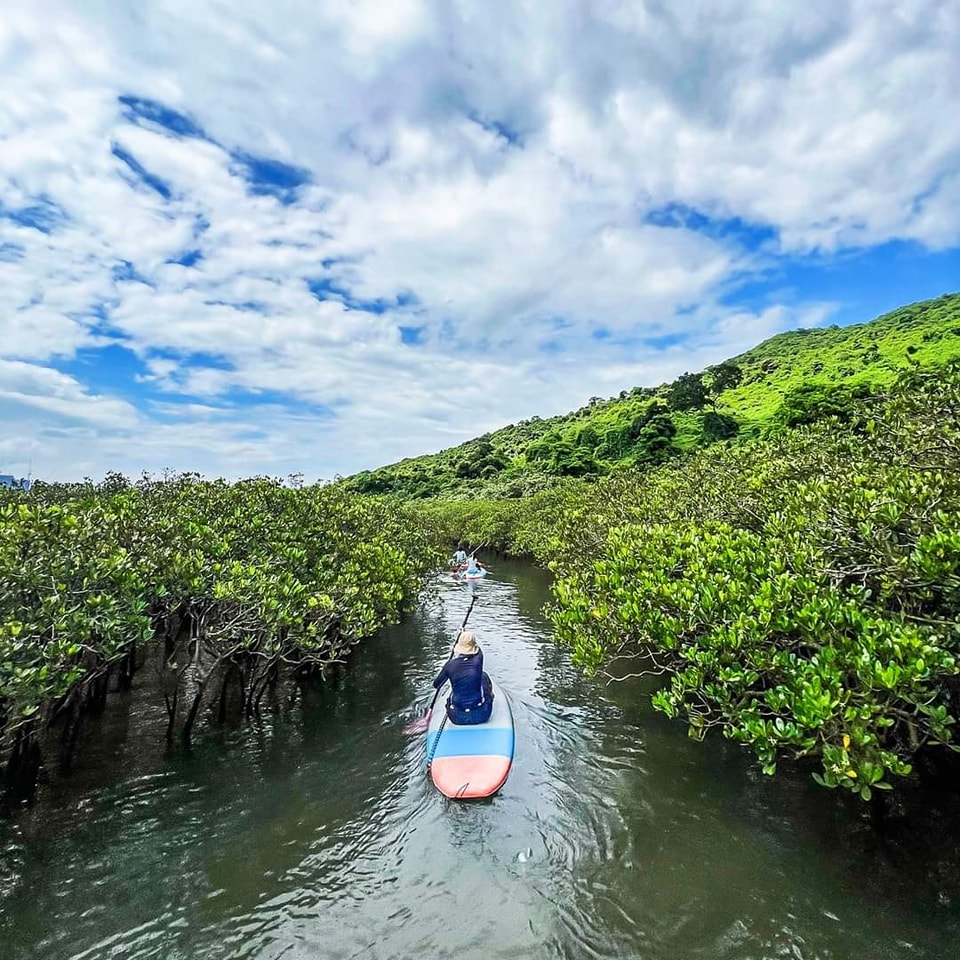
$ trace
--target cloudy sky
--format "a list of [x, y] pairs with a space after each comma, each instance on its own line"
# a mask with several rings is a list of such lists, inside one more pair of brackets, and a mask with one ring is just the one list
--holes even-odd
[[652, 384], [732, 355], [779, 331], [800, 325], [859, 322], [903, 303], [960, 289], [960, 4], [953, 0], [711, 0], [511, 0], [123, 0], [4, 0], [0, 6], [0, 471], [64, 479], [172, 467], [231, 477], [263, 473], [327, 477], [442, 448], [517, 419], [562, 412], [636, 384]]

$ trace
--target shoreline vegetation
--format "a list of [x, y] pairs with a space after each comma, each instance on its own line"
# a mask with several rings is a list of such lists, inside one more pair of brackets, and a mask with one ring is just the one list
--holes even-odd
[[[690, 736], [701, 740], [712, 728], [752, 750], [765, 773], [773, 775], [782, 759], [803, 760], [819, 784], [873, 800], [915, 772], [941, 782], [956, 774], [960, 684], [960, 294], [902, 308], [861, 327], [785, 333], [726, 363], [648, 392], [635, 422], [617, 418], [637, 414], [636, 394], [600, 401], [551, 423], [506, 467], [509, 483], [482, 467], [473, 485], [451, 482], [449, 463], [462, 475], [471, 444], [347, 480], [355, 489], [378, 480], [402, 483], [412, 470], [427, 471], [446, 485], [444, 495], [415, 499], [456, 541], [485, 545], [547, 566], [554, 574], [550, 614], [557, 636], [582, 668], [611, 677], [660, 677], [651, 701], [657, 710], [686, 722]], [[488, 463], [508, 461], [491, 434], [480, 452]], [[511, 483], [525, 490], [520, 496], [499, 496]], [[620, 451], [617, 459], [602, 460], [596, 451]], [[590, 469], [569, 470], [572, 455]], [[518, 434], [507, 427], [499, 440]]]
[[400, 506], [352, 495], [332, 486], [290, 488], [274, 480], [258, 478], [231, 484], [185, 475], [133, 483], [113, 474], [100, 484], [36, 484], [30, 493], [6, 492], [0, 495], [0, 729], [2, 785], [8, 801], [31, 796], [45, 763], [69, 769], [85, 716], [102, 712], [110, 689], [129, 687], [138, 668], [151, 653], [160, 657], [157, 697], [165, 704], [167, 725], [157, 736], [188, 745], [198, 725], [257, 715], [283, 681], [300, 682], [341, 665], [353, 646], [383, 625], [397, 620], [405, 606], [417, 599], [428, 575], [441, 563], [437, 536], [423, 518]]
[[85, 715], [103, 710], [108, 690], [128, 686], [148, 647], [160, 658], [158, 697], [166, 706], [166, 739], [188, 745], [199, 725], [257, 716], [279, 688], [338, 666], [355, 643], [401, 615], [458, 540], [535, 561], [554, 573], [550, 614], [557, 636], [584, 670], [612, 677], [655, 675], [653, 707], [684, 722], [696, 740], [713, 730], [751, 749], [767, 775], [786, 759], [810, 764], [817, 783], [873, 801], [908, 778], [953, 770], [960, 691], [960, 294], [903, 308], [864, 326], [782, 334], [733, 360], [658, 388], [639, 388], [550, 421], [528, 421], [445, 452], [322, 485], [304, 487], [261, 478], [232, 483], [181, 475], [132, 483], [115, 474], [98, 484], [36, 484], [30, 492], [0, 490], [0, 785], [11, 798], [30, 796], [45, 763], [69, 767]]
[[942, 767], [957, 746], [954, 732], [960, 707], [960, 366], [906, 374], [886, 394], [855, 404], [845, 420], [833, 417], [765, 438], [713, 447], [642, 473], [627, 469], [592, 483], [572, 479], [523, 500], [426, 502], [424, 506], [452, 537], [534, 559], [554, 572], [550, 613], [557, 636], [582, 668], [612, 677], [651, 675], [663, 678], [651, 701], [657, 710], [686, 721], [690, 735], [699, 740], [712, 728], [751, 748], [768, 775], [784, 757], [814, 760], [816, 782], [870, 799], [922, 764], [929, 773]]

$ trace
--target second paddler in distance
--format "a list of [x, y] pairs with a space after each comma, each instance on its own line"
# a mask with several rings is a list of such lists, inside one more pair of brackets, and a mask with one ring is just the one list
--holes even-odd
[[474, 556], [471, 555], [459, 568], [453, 571], [453, 575], [454, 579], [469, 581], [476, 581], [482, 579], [488, 572], [484, 565]]

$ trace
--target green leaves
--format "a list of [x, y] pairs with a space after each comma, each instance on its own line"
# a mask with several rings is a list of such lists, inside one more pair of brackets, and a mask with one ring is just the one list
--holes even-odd
[[821, 425], [692, 457], [682, 465], [642, 475], [611, 477], [581, 494], [555, 526], [553, 620], [558, 638], [570, 646], [576, 661], [593, 673], [613, 660], [634, 659], [633, 672], [666, 673], [670, 681], [652, 697], [654, 706], [669, 716], [686, 719], [692, 736], [701, 737], [711, 725], [753, 750], [766, 773], [773, 773], [781, 754], [820, 758], [819, 784], [855, 792], [865, 800], [910, 770], [909, 758], [928, 744], [950, 743], [954, 726], [949, 691], [957, 673], [960, 609], [960, 369], [906, 379], [880, 404], [871, 405], [871, 429], [858, 429], [859, 406], [850, 407], [851, 428]]
[[346, 647], [398, 617], [403, 604], [419, 593], [425, 575], [441, 563], [440, 534], [433, 520], [409, 510], [330, 487], [285, 488], [273, 480], [258, 479], [229, 484], [180, 475], [157, 483], [148, 479], [133, 488], [116, 476], [99, 488], [86, 484], [64, 489], [40, 488], [38, 499], [0, 507], [0, 732], [8, 733], [113, 666], [138, 641], [149, 639], [168, 617], [184, 615], [195, 624], [216, 657], [289, 654], [298, 664], [323, 663], [341, 656]]
[[118, 514], [105, 503], [87, 501], [63, 504], [28, 503], [0, 514], [0, 713], [6, 733], [34, 717], [46, 704], [64, 697], [74, 685], [90, 677], [122, 655], [131, 642], [151, 626], [145, 612], [144, 582], [126, 550], [116, 542]]

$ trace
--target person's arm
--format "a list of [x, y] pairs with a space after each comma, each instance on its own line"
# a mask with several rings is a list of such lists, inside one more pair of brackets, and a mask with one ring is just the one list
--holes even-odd
[[448, 678], [449, 674], [447, 669], [449, 661], [443, 667], [438, 675], [433, 682], [433, 686], [436, 690], [440, 688]]

